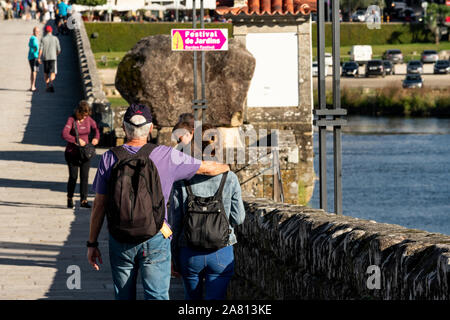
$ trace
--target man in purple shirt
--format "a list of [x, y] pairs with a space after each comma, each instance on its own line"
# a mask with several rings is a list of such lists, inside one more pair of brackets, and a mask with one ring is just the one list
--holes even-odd
[[[122, 243], [110, 235], [109, 240], [109, 252], [116, 299], [136, 299], [136, 285], [138, 268], [141, 273], [145, 299], [158, 299], [165, 300], [169, 299], [168, 293], [170, 284], [171, 260], [170, 238], [168, 233], [161, 231], [147, 241], [138, 244]], [[170, 147], [161, 145], [156, 147], [151, 153], [149, 157], [153, 162], [157, 169], [166, 206], [174, 181], [192, 178], [195, 174], [216, 175], [229, 171], [229, 165], [208, 161], [200, 161]], [[91, 215], [87, 258], [94, 269], [99, 270], [98, 262], [102, 263], [101, 256], [97, 240], [104, 220], [107, 201], [108, 182], [112, 167], [117, 160], [112, 151], [108, 151], [102, 156], [93, 185], [96, 195]], [[148, 107], [141, 105], [131, 105], [127, 110], [124, 116], [123, 127], [128, 141], [122, 147], [130, 153], [134, 154], [147, 143], [147, 139], [153, 128], [151, 113]], [[167, 221], [167, 209], [164, 220]]]

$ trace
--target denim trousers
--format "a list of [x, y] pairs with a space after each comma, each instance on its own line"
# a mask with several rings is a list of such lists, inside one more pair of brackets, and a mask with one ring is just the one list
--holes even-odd
[[109, 242], [109, 251], [115, 295], [116, 300], [136, 300], [136, 287], [138, 271], [139, 269], [144, 290], [144, 298], [147, 300], [169, 300], [169, 293], [171, 270], [171, 258], [170, 239], [164, 237], [160, 231], [154, 236], [143, 243], [135, 244], [123, 243], [116, 240], [110, 235]]
[[215, 251], [200, 251], [185, 247], [181, 247], [179, 253], [180, 272], [182, 276], [185, 290], [185, 300], [199, 300], [203, 299], [203, 292], [205, 300], [224, 300], [226, 295], [227, 287], [231, 279], [234, 272], [234, 259], [233, 246], [227, 246]]

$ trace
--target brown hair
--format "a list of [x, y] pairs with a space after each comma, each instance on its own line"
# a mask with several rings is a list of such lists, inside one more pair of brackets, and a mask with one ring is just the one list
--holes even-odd
[[189, 123], [193, 128], [194, 126], [194, 115], [191, 113], [182, 113], [184, 114], [180, 114], [179, 118], [178, 123], [185, 122]]
[[[188, 132], [193, 134], [194, 130], [194, 127], [188, 122], [179, 122], [173, 127], [172, 132], [172, 133], [174, 137], [177, 141], [177, 143], [180, 143], [180, 138], [187, 132], [183, 131], [186, 130]], [[175, 136], [175, 131], [178, 135], [179, 136]], [[180, 129], [184, 129], [184, 130], [180, 130]]]
[[179, 122], [173, 127], [172, 132], [174, 132], [178, 129], [185, 129], [191, 132], [195, 129], [194, 128], [189, 122], [186, 122], [182, 121], [184, 122]]
[[76, 109], [75, 108], [74, 115], [75, 119], [80, 120], [82, 119], [84, 115], [86, 115], [90, 116], [92, 112], [91, 109], [91, 108], [88, 102], [84, 100], [81, 100], [79, 104]]
[[[201, 125], [202, 131], [201, 138], [202, 136], [201, 147], [201, 153], [204, 154], [206, 148], [208, 147], [210, 148], [208, 156], [210, 156], [214, 158], [216, 154], [215, 146], [218, 134], [217, 130], [213, 125], [206, 123]], [[212, 131], [213, 135], [211, 137], [211, 133], [212, 132], [208, 133], [209, 139], [205, 140], [205, 134], [208, 130]], [[195, 148], [198, 150], [200, 146], [194, 143], [195, 144]]]

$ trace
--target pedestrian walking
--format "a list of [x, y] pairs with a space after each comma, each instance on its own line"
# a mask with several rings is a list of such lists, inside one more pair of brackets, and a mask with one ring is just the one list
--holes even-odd
[[55, 92], [53, 83], [56, 77], [56, 70], [57, 56], [61, 53], [61, 49], [59, 41], [57, 37], [53, 36], [52, 32], [52, 28], [49, 24], [45, 28], [45, 36], [41, 40], [39, 54], [39, 63], [43, 62], [44, 68], [44, 77], [46, 85], [46, 92]]
[[39, 56], [39, 43], [38, 39], [39, 33], [39, 28], [34, 26], [33, 31], [33, 35], [30, 37], [28, 45], [29, 49], [28, 57], [29, 63], [31, 70], [30, 80], [31, 84], [30, 91], [34, 92], [35, 90], [36, 92], [36, 81], [37, 73], [39, 69], [39, 64], [38, 60]]
[[167, 146], [148, 144], [147, 140], [153, 128], [151, 111], [148, 107], [141, 105], [131, 105], [124, 114], [123, 125], [127, 141], [124, 145], [112, 148], [102, 156], [93, 185], [96, 195], [91, 215], [87, 257], [90, 264], [98, 271], [102, 260], [97, 240], [105, 215], [108, 221], [109, 239], [109, 253], [116, 299], [135, 299], [137, 275], [139, 269], [142, 279], [145, 299], [157, 299], [168, 300], [171, 270], [170, 227], [167, 223], [167, 213], [166, 209], [173, 183], [178, 180], [189, 179], [196, 174], [215, 175], [228, 171], [230, 166], [209, 161], [201, 161]]
[[[172, 253], [174, 272], [180, 273], [183, 279], [186, 300], [224, 300], [228, 285], [234, 273], [234, 259], [233, 246], [237, 241], [233, 226], [242, 224], [245, 218], [245, 212], [238, 177], [232, 172], [226, 172], [223, 174], [212, 177], [201, 175], [195, 175], [191, 180], [179, 181], [174, 184], [170, 202], [169, 224], [173, 227]], [[203, 158], [215, 158], [215, 140], [206, 137], [212, 133], [218, 137], [215, 127], [203, 125], [202, 141], [197, 147], [191, 148], [203, 150]]]
[[47, 9], [49, 13], [49, 19], [51, 20], [55, 19], [55, 13], [54, 9], [55, 11], [54, 1], [52, 0], [50, 1], [49, 1], [47, 5]]
[[37, 4], [35, 0], [32, 0], [31, 4], [30, 5], [31, 18], [34, 20], [36, 19], [37, 8]]
[[32, 0], [22, 0], [22, 6], [23, 10], [22, 19], [26, 20], [30, 20], [31, 18], [30, 9], [31, 3], [30, 1]]
[[68, 32], [66, 25], [67, 21], [67, 11], [68, 7], [65, 1], [61, 1], [57, 6], [58, 14], [57, 24], [58, 34], [67, 34]]
[[80, 172], [80, 207], [87, 208], [91, 208], [91, 205], [87, 202], [88, 190], [88, 182], [90, 163], [90, 159], [82, 159], [80, 152], [80, 147], [86, 146], [89, 142], [89, 134], [93, 131], [95, 132], [95, 136], [90, 143], [95, 146], [99, 141], [99, 131], [96, 122], [90, 117], [91, 113], [91, 109], [88, 103], [83, 100], [79, 104], [72, 115], [68, 119], [62, 131], [62, 138], [67, 141], [65, 152], [65, 159], [67, 163], [69, 171], [69, 177], [67, 185], [67, 208], [74, 208], [73, 197], [78, 177], [78, 172]]
[[22, 13], [22, 9], [21, 2], [19, 0], [15, 0], [14, 3], [14, 8], [15, 18], [18, 19], [20, 18]]
[[6, 3], [6, 19], [13, 19], [14, 15], [13, 10], [13, 5], [11, 1], [12, 0], [7, 0]]
[[40, 3], [41, 13], [40, 17], [40, 21], [45, 24], [46, 24], [49, 19], [50, 21], [50, 15], [48, 9], [48, 5], [47, 0], [41, 0]]

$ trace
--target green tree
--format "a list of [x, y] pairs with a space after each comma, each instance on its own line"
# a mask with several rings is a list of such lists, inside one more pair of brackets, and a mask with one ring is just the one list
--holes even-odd
[[[89, 6], [93, 7], [99, 5], [103, 5], [107, 3], [107, 0], [75, 0], [71, 2], [74, 4]], [[88, 15], [87, 14], [89, 22], [90, 21], [92, 21], [93, 16], [92, 7]]]
[[427, 7], [426, 12], [426, 16], [424, 20], [426, 28], [434, 34], [435, 38], [435, 43], [438, 45], [441, 37], [441, 28], [445, 27], [445, 20], [446, 16], [450, 15], [450, 6], [443, 5], [439, 5], [434, 2]]
[[107, 0], [75, 0], [71, 2], [74, 4], [83, 5], [89, 6], [92, 6], [103, 5], [107, 3]]

